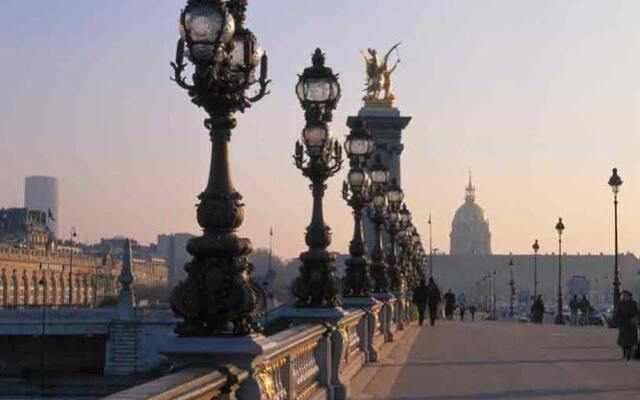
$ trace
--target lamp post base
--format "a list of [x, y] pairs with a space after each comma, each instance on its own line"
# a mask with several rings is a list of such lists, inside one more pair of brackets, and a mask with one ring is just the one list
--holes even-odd
[[557, 325], [563, 325], [565, 324], [564, 317], [561, 315], [557, 315], [554, 320], [554, 323]]

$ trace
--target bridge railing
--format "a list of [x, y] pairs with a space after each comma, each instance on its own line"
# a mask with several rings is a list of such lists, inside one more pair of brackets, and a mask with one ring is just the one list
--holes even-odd
[[[390, 330], [396, 332], [396, 339], [400, 333], [399, 314], [395, 312], [395, 300], [387, 303], [379, 303], [367, 308], [350, 310], [341, 319], [330, 322], [308, 322], [292, 320], [290, 328], [266, 337], [263, 343], [262, 352], [249, 364], [244, 363], [244, 370], [227, 365], [222, 369], [214, 367], [216, 359], [210, 360], [210, 367], [186, 368], [156, 380], [111, 396], [105, 400], [154, 400], [227, 399], [236, 398], [240, 400], [293, 400], [348, 399], [350, 380], [367, 363], [379, 360], [378, 350], [385, 342], [395, 340]], [[408, 315], [403, 322], [404, 327], [410, 323]]]
[[165, 400], [174, 399], [187, 400], [218, 399], [229, 398], [229, 394], [236, 392], [240, 384], [247, 380], [248, 373], [232, 367], [215, 370], [208, 368], [189, 368], [166, 376], [128, 390], [109, 396], [104, 400]]

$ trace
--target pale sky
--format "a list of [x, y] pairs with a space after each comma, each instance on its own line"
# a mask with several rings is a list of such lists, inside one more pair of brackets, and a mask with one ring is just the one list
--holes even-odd
[[[347, 134], [346, 117], [357, 113], [364, 83], [364, 65], [358, 49], [373, 47], [382, 51], [401, 40], [402, 65], [394, 76], [399, 109], [414, 119], [404, 134], [403, 183], [407, 200], [422, 235], [427, 240], [427, 214], [433, 213], [435, 247], [448, 250], [451, 218], [463, 199], [468, 169], [473, 170], [478, 202], [489, 216], [495, 253], [527, 253], [537, 237], [544, 253], [556, 250], [555, 223], [560, 215], [565, 219], [565, 247], [568, 252], [612, 252], [612, 195], [606, 183], [615, 165], [625, 182], [621, 194], [621, 249], [640, 251], [640, 187], [639, 170], [640, 2], [633, 0], [530, 1], [424, 0], [252, 0], [248, 23], [269, 54], [273, 93], [241, 117], [231, 143], [235, 185], [245, 198], [246, 220], [240, 232], [260, 248], [268, 245], [269, 226], [275, 227], [275, 253], [293, 258], [305, 249], [303, 235], [310, 218], [311, 199], [307, 181], [293, 165], [291, 155], [304, 121], [293, 90], [298, 75], [310, 62], [310, 55], [317, 45], [327, 53], [327, 63], [339, 73], [344, 93], [331, 128], [338, 138]], [[0, 206], [22, 206], [24, 176], [39, 174], [60, 178], [62, 233], [76, 225], [80, 239], [92, 241], [122, 233], [148, 244], [161, 232], [199, 231], [195, 218], [196, 197], [205, 185], [209, 159], [209, 141], [202, 123], [204, 115], [169, 78], [182, 0], [3, 0], [0, 18], [0, 48], [4, 55], [0, 73]], [[351, 212], [339, 195], [346, 168], [330, 181], [326, 199], [327, 221], [334, 231], [332, 250], [346, 252], [352, 231]]]

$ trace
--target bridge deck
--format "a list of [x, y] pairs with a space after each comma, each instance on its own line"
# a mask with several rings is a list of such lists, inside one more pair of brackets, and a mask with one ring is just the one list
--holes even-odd
[[477, 322], [439, 322], [436, 327], [411, 327], [403, 337], [389, 349], [389, 355], [380, 363], [367, 366], [358, 374], [352, 384], [351, 399], [440, 400], [524, 399], [640, 399], [640, 362], [626, 362], [621, 360], [621, 353], [615, 344], [616, 331], [595, 327], [585, 328], [478, 321]]

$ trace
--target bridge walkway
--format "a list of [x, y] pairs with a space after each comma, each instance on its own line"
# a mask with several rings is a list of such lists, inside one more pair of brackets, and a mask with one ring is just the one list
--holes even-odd
[[597, 327], [579, 327], [484, 321], [448, 322], [441, 321], [434, 327], [426, 326], [421, 328], [413, 326], [390, 348], [380, 363], [366, 365], [352, 381], [351, 398], [355, 400], [420, 400], [549, 399], [640, 399], [640, 362], [621, 361], [621, 353], [615, 344], [616, 331]]

